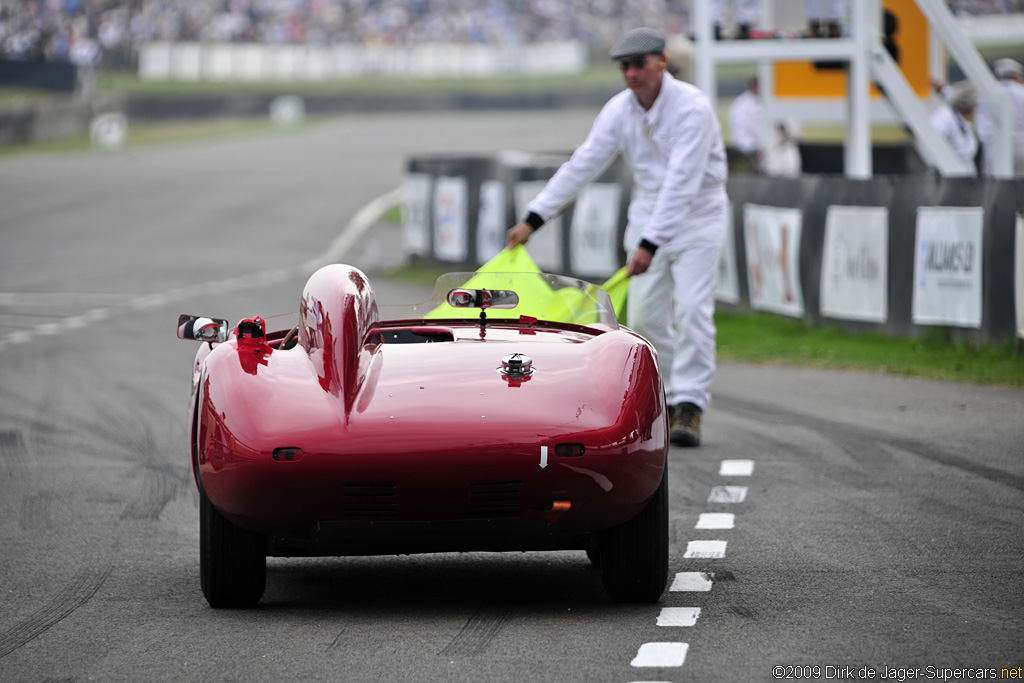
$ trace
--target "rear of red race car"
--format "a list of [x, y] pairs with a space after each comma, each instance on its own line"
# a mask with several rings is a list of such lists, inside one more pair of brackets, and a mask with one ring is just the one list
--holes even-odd
[[[379, 321], [371, 286], [358, 270], [334, 265], [314, 275], [305, 289], [296, 346], [283, 349], [253, 323], [240, 324], [238, 337], [209, 350], [198, 366], [193, 436], [194, 463], [204, 505], [204, 590], [212, 605], [253, 604], [261, 595], [265, 556], [406, 554], [423, 552], [588, 549], [600, 559], [606, 589], [615, 600], [657, 600], [667, 577], [666, 409], [655, 355], [648, 342], [626, 330], [544, 326], [512, 320], [485, 322], [451, 320]], [[238, 575], [253, 577], [239, 588]]]

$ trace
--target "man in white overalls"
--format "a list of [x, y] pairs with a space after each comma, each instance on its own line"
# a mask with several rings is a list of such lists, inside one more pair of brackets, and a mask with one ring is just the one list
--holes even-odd
[[720, 127], [711, 101], [701, 90], [666, 73], [665, 38], [651, 29], [643, 28], [628, 32], [610, 54], [622, 70], [627, 88], [612, 98], [600, 111], [585, 141], [527, 206], [528, 216], [507, 232], [507, 247], [526, 243], [532, 233], [569, 203], [587, 183], [592, 182], [621, 154], [633, 173], [634, 188], [624, 240], [630, 277], [627, 307], [628, 325], [656, 347], [670, 411], [670, 439], [679, 446], [698, 446], [701, 440], [701, 417], [710, 400], [709, 389], [715, 369], [714, 294], [719, 256], [725, 230], [727, 162]]

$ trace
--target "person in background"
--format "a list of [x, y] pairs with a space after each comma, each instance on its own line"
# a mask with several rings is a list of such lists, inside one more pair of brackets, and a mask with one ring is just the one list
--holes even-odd
[[973, 87], [964, 80], [943, 89], [945, 102], [931, 113], [930, 120], [932, 127], [949, 141], [955, 152], [971, 168], [971, 175], [977, 175], [976, 158], [979, 146], [978, 139], [971, 120], [977, 101], [976, 93]]
[[[1013, 169], [1015, 177], [1024, 177], [1024, 66], [1012, 59], [1005, 58], [994, 61], [993, 71], [1000, 84], [1010, 97], [1013, 115], [1012, 137], [1013, 153]], [[978, 103], [976, 114], [977, 131], [982, 147], [982, 170], [985, 175], [993, 175], [993, 151], [995, 143], [995, 125], [990, 110], [984, 101]]]
[[756, 78], [751, 78], [747, 83], [747, 87], [740, 95], [735, 98], [729, 108], [728, 116], [731, 145], [749, 161], [751, 169], [756, 170], [760, 168], [760, 158], [762, 150], [761, 142], [763, 121], [763, 109], [759, 96], [759, 86]]
[[584, 142], [557, 171], [527, 207], [526, 217], [507, 231], [507, 247], [525, 244], [536, 229], [561, 211], [585, 185], [595, 180], [620, 154], [632, 172], [635, 189], [629, 207], [624, 242], [630, 279], [627, 302], [628, 327], [648, 339], [656, 348], [669, 406], [670, 438], [673, 444], [692, 447], [701, 444], [701, 418], [710, 401], [709, 389], [716, 366], [714, 295], [719, 257], [725, 230], [727, 203], [725, 185], [728, 173], [724, 143], [712, 101], [695, 86], [679, 81], [666, 71], [665, 37], [650, 28], [640, 28], [626, 33], [610, 53], [621, 69], [627, 88], [610, 99], [602, 108]]
[[808, 31], [809, 37], [837, 38], [842, 36], [842, 24], [847, 18], [847, 2], [843, 0], [805, 0], [805, 8], [808, 25]]
[[760, 15], [760, 0], [712, 0], [711, 7], [711, 16], [715, 40], [721, 40], [726, 9], [731, 8], [732, 16], [737, 28], [735, 38], [740, 39], [748, 39], [750, 35], [750, 29], [759, 23]]
[[747, 89], [736, 98], [730, 106], [728, 113], [731, 145], [748, 160], [751, 170], [771, 175], [792, 177], [800, 175], [802, 168], [802, 161], [799, 147], [800, 125], [794, 120], [778, 120], [769, 127], [765, 124], [763, 106], [760, 99], [758, 82], [755, 77], [748, 81]]
[[801, 175], [802, 169], [802, 158], [799, 143], [802, 131], [799, 122], [793, 119], [782, 119], [773, 122], [766, 134], [765, 150], [762, 157], [762, 172], [768, 175], [784, 177], [797, 177]]

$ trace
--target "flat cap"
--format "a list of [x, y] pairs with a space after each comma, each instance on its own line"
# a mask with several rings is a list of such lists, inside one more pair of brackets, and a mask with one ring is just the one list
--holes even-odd
[[1021, 63], [1009, 58], [1002, 58], [995, 61], [993, 65], [993, 70], [996, 77], [1001, 79], [1012, 78], [1016, 76], [1024, 76], [1024, 67]]
[[617, 61], [632, 57], [653, 54], [663, 54], [665, 50], [666, 40], [660, 33], [648, 28], [637, 28], [626, 33], [616, 46], [610, 52], [611, 59]]

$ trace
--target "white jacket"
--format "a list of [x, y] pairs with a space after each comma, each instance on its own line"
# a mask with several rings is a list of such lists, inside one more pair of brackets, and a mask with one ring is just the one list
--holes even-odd
[[635, 240], [626, 249], [634, 247], [643, 239], [657, 246], [686, 239], [687, 233], [700, 230], [699, 222], [687, 222], [687, 216], [708, 197], [722, 198], [728, 173], [725, 149], [717, 116], [709, 98], [693, 85], [677, 80], [665, 71], [660, 92], [651, 110], [645, 111], [631, 91], [626, 89], [611, 98], [598, 115], [586, 139], [526, 208], [547, 220], [558, 213], [584, 186], [597, 178], [620, 153], [632, 171], [635, 190], [630, 206], [627, 239]]
[[[1013, 115], [1013, 132], [1012, 139], [1014, 162], [1014, 176], [1019, 177], [1024, 176], [1024, 84], [1011, 80], [1003, 80], [999, 83], [1007, 92], [1011, 98]], [[975, 116], [977, 125], [977, 130], [983, 149], [983, 170], [988, 175], [992, 174], [993, 156], [992, 148], [995, 143], [995, 126], [992, 115], [984, 101], [979, 101]]]
[[930, 120], [932, 127], [948, 140], [957, 154], [974, 171], [973, 175], [977, 175], [975, 161], [975, 157], [978, 150], [978, 140], [971, 123], [962, 115], [956, 111], [948, 104], [944, 104], [931, 113]]

